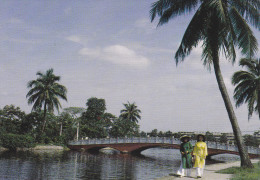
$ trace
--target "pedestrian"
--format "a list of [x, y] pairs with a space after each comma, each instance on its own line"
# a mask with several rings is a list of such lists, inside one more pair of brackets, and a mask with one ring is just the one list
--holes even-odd
[[194, 167], [196, 168], [196, 174], [197, 178], [201, 178], [203, 176], [203, 172], [205, 165], [205, 161], [207, 154], [208, 156], [207, 148], [207, 144], [205, 142], [205, 136], [203, 134], [199, 134], [197, 137], [197, 141], [194, 148], [193, 154], [195, 157], [195, 163]]
[[192, 161], [192, 155], [193, 147], [191, 143], [189, 142], [191, 137], [187, 135], [185, 135], [180, 138], [180, 139], [182, 142], [180, 146], [181, 158], [181, 164], [179, 170], [177, 171], [177, 175], [181, 177], [185, 176], [189, 176], [191, 175]]

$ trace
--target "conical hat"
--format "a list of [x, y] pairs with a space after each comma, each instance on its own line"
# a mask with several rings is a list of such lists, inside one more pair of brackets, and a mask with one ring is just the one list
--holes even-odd
[[184, 135], [180, 137], [180, 140], [183, 141], [185, 139], [183, 138], [188, 138], [188, 142], [189, 141], [191, 137], [187, 135]]

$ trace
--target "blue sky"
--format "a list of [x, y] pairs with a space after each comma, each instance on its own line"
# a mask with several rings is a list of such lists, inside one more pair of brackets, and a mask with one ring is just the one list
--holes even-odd
[[[28, 104], [25, 96], [28, 91], [26, 85], [28, 81], [35, 79], [37, 71], [45, 71], [50, 68], [54, 68], [54, 73], [62, 77], [60, 83], [66, 86], [68, 90], [68, 102], [61, 101], [64, 108], [72, 106], [85, 107], [86, 100], [91, 97], [105, 98], [108, 111], [118, 116], [120, 111], [123, 107], [122, 103], [135, 102], [142, 112], [142, 119], [140, 120], [141, 130], [148, 131], [152, 129], [178, 131], [220, 131], [227, 132], [232, 131], [226, 110], [215, 79], [214, 72], [210, 72], [204, 68], [200, 59], [201, 49], [197, 47], [177, 68], [174, 61], [174, 54], [181, 40], [183, 34], [193, 14], [175, 18], [164, 26], [156, 28], [157, 24], [149, 22], [149, 12], [151, 4], [154, 0], [139, 1], [135, 0], [128, 1], [124, 0], [67, 1], [63, 0], [45, 1], [27, 1], [9, 0], [0, 2], [0, 75], [1, 79], [0, 94], [0, 109], [9, 104], [17, 105], [26, 112], [30, 112], [31, 108]], [[260, 121], [255, 114], [248, 123], [246, 105], [235, 110], [242, 131], [253, 131], [260, 129]], [[233, 66], [221, 57], [221, 66], [228, 91], [232, 99], [233, 89], [230, 79], [234, 72], [241, 69], [237, 64]], [[259, 41], [260, 33], [255, 30], [255, 35]]]

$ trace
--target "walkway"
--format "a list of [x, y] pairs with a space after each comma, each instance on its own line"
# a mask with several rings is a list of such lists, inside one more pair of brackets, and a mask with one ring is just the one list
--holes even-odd
[[[216, 173], [216, 171], [223, 169], [224, 169], [235, 166], [240, 166], [240, 161], [235, 161], [237, 162], [225, 163], [220, 163], [216, 164], [208, 165], [205, 167], [203, 179], [202, 177], [201, 180], [226, 180], [231, 179], [232, 175], [233, 174], [224, 174]], [[185, 177], [181, 178], [173, 176], [171, 176], [171, 175], [156, 179], [157, 180], [178, 180], [176, 179], [183, 180], [191, 180], [196, 179], [195, 175], [195, 169], [193, 169], [192, 172], [191, 177]], [[253, 158], [252, 163], [256, 163], [259, 162], [259, 159], [254, 159]]]

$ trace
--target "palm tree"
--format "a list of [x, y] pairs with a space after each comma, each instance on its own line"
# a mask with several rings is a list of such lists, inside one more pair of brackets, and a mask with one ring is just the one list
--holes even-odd
[[234, 90], [234, 98], [236, 101], [236, 106], [238, 107], [244, 103], [248, 103], [248, 118], [249, 120], [255, 110], [258, 114], [260, 120], [260, 59], [250, 59], [244, 58], [240, 60], [239, 65], [247, 67], [247, 71], [241, 71], [243, 70], [234, 73], [232, 77], [232, 81], [233, 85], [236, 85], [236, 88]]
[[218, 85], [231, 123], [241, 159], [241, 166], [246, 167], [253, 167], [244, 145], [241, 133], [231, 102], [226, 89], [220, 67], [219, 60], [220, 52], [223, 52], [226, 58], [230, 60], [234, 63], [236, 58], [235, 45], [237, 45], [243, 54], [251, 58], [257, 50], [257, 41], [252, 31], [247, 23], [248, 20], [254, 27], [260, 29], [259, 18], [259, 12], [260, 2], [253, 0], [160, 0], [154, 3], [153, 2], [150, 12], [152, 22], [155, 18], [157, 14], [160, 17], [158, 26], [165, 24], [171, 19], [179, 15], [195, 12], [195, 13], [185, 32], [180, 45], [175, 55], [176, 65], [178, 65], [179, 61], [183, 61], [186, 56], [188, 56], [193, 48], [197, 47], [198, 43], [202, 41], [202, 56], [203, 64], [209, 68], [213, 65]]
[[130, 104], [129, 101], [127, 104], [123, 104], [125, 107], [125, 109], [121, 110], [120, 113], [121, 113], [120, 116], [121, 117], [124, 119], [130, 120], [129, 121], [134, 123], [138, 123], [138, 119], [141, 119], [140, 112], [141, 114], [141, 110], [137, 109], [137, 105], [136, 107], [135, 103]]
[[125, 109], [121, 110], [120, 113], [121, 113], [119, 117], [119, 124], [123, 125], [123, 134], [124, 136], [129, 135], [134, 135], [133, 133], [137, 132], [139, 128], [138, 121], [138, 119], [141, 119], [140, 112], [141, 114], [141, 110], [139, 110], [135, 104], [135, 103], [130, 104], [129, 101], [127, 104], [123, 104], [125, 107]]
[[60, 76], [57, 76], [53, 74], [53, 70], [52, 68], [48, 70], [47, 70], [45, 74], [41, 72], [37, 72], [38, 79], [34, 80], [28, 82], [27, 87], [30, 88], [29, 92], [27, 93], [26, 98], [28, 98], [28, 104], [33, 104], [32, 111], [36, 111], [42, 108], [43, 105], [44, 114], [43, 118], [43, 122], [42, 131], [43, 133], [46, 125], [46, 117], [47, 109], [51, 114], [54, 110], [54, 107], [58, 112], [61, 107], [61, 105], [58, 98], [60, 98], [67, 101], [67, 97], [66, 96], [67, 90], [65, 86], [61, 85], [56, 82], [60, 81]]

